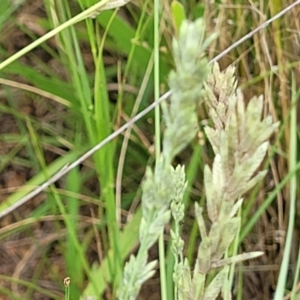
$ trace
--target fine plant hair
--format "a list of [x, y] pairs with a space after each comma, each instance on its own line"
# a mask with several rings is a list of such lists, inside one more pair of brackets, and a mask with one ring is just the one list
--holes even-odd
[[[142, 185], [142, 218], [139, 231], [140, 248], [136, 256], [131, 255], [129, 261], [125, 266], [123, 277], [123, 284], [119, 292], [119, 299], [136, 299], [142, 284], [153, 275], [156, 261], [148, 262], [148, 250], [157, 240], [172, 215], [174, 222], [174, 228], [171, 232], [173, 254], [175, 258], [173, 278], [175, 285], [175, 299], [216, 299], [221, 292], [224, 299], [231, 299], [229, 279], [229, 265], [262, 255], [262, 252], [254, 252], [228, 257], [227, 251], [240, 229], [241, 221], [238, 213], [243, 202], [242, 195], [247, 192], [265, 176], [266, 170], [257, 172], [266, 154], [269, 144], [268, 140], [279, 124], [273, 122], [271, 116], [262, 119], [263, 97], [253, 97], [246, 108], [242, 93], [238, 90], [233, 66], [221, 73], [218, 64], [214, 64], [212, 70], [203, 53], [215, 36], [204, 39], [205, 29], [202, 18], [192, 23], [183, 21], [178, 39], [173, 39], [173, 47], [176, 70], [169, 74], [169, 84], [173, 92], [169, 106], [163, 106], [165, 129], [163, 139], [163, 149], [154, 170], [147, 168], [145, 179]], [[195, 264], [192, 270], [183, 254], [184, 242], [180, 235], [180, 225], [184, 217], [183, 194], [187, 185], [183, 166], [171, 167], [172, 160], [196, 135], [198, 128], [198, 122], [195, 110], [198, 103], [203, 102], [207, 107], [213, 126], [204, 129], [215, 155], [212, 167], [204, 166], [204, 180], [207, 212], [210, 223], [209, 230], [202, 214], [203, 209], [196, 204], [195, 213], [201, 237]], [[212, 280], [207, 284], [207, 278], [214, 271]]]

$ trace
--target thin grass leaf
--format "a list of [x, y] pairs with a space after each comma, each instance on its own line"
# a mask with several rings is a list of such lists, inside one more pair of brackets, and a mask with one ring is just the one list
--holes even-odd
[[202, 300], [215, 300], [220, 293], [221, 289], [223, 285], [224, 280], [226, 280], [226, 277], [228, 272], [228, 268], [226, 267], [225, 267], [217, 274], [209, 285], [206, 289], [204, 294], [203, 297], [199, 298]]

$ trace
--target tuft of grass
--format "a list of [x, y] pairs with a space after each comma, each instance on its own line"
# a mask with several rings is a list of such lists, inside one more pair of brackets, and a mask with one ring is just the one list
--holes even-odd
[[[62, 299], [64, 287], [61, 279], [71, 276], [70, 297], [85, 299], [90, 295], [101, 299], [104, 292], [106, 298], [115, 298], [120, 283], [123, 263], [137, 246], [142, 213], [139, 207], [140, 189], [146, 166], [151, 167], [154, 160], [154, 114], [150, 113], [128, 130], [125, 137], [119, 136], [87, 160], [83, 161], [61, 180], [60, 178], [68, 166], [89, 149], [112, 133], [152, 102], [154, 85], [157, 93], [166, 91], [168, 73], [174, 66], [171, 42], [184, 18], [193, 19], [203, 16], [207, 35], [219, 31], [219, 37], [213, 41], [208, 50], [208, 56], [215, 59], [223, 49], [233, 45], [229, 53], [219, 61], [222, 70], [232, 63], [236, 64], [236, 73], [247, 103], [253, 95], [264, 94], [263, 116], [271, 114], [274, 120], [280, 120], [281, 126], [264, 168], [271, 167], [264, 181], [251, 191], [240, 211], [242, 220], [240, 232], [228, 254], [258, 250], [266, 253], [264, 257], [238, 265], [239, 274], [232, 269], [231, 280], [241, 299], [271, 297], [275, 290], [279, 298], [286, 294], [297, 299], [298, 268], [294, 270], [291, 265], [299, 266], [299, 259], [289, 255], [292, 230], [296, 234], [299, 220], [296, 197], [298, 190], [292, 184], [298, 174], [299, 165], [295, 138], [297, 134], [294, 103], [298, 97], [297, 76], [299, 61], [297, 41], [299, 2], [290, 0], [251, 4], [240, 1], [225, 4], [217, 1], [206, 5], [190, 0], [170, 5], [165, 3], [160, 15], [155, 15], [152, 1], [134, 1], [118, 11], [103, 10], [108, 1], [38, 1], [30, 8], [30, 2], [2, 0], [0, 4], [0, 59], [0, 73], [1, 152], [1, 199], [0, 208], [1, 222], [0, 237], [4, 256], [18, 240], [18, 247], [9, 252], [10, 267], [1, 264], [2, 282], [1, 294], [11, 299], [37, 298]], [[187, 185], [183, 198], [184, 208], [187, 213], [183, 226], [184, 237], [189, 265], [193, 266], [197, 257], [195, 250], [199, 242], [197, 220], [194, 216], [193, 201], [204, 207], [203, 171], [204, 164], [212, 165], [213, 153], [206, 136], [200, 135], [200, 139], [189, 144], [188, 149], [176, 157], [176, 163], [186, 164]], [[289, 5], [294, 9], [285, 11], [275, 22], [236, 47], [233, 42], [257, 27]], [[173, 300], [173, 256], [170, 242], [165, 242], [167, 253], [166, 261], [167, 297]], [[18, 201], [53, 176], [57, 182], [21, 207]], [[153, 53], [155, 43], [160, 69], [159, 80], [153, 81]], [[280, 281], [278, 271], [260, 271], [260, 265], [267, 269], [271, 264], [280, 268]], [[247, 274], [248, 269], [257, 268], [255, 285]], [[198, 110], [201, 120], [209, 118], [206, 110]], [[300, 251], [296, 242], [291, 245], [294, 254]], [[100, 13], [93, 19], [88, 17], [100, 9]], [[25, 253], [30, 256], [24, 270]], [[153, 33], [154, 22], [160, 41]], [[295, 224], [288, 224], [295, 212]], [[269, 236], [276, 250], [270, 250]], [[141, 293], [147, 298], [147, 292], [144, 288]], [[282, 252], [285, 256], [281, 268]], [[158, 140], [160, 129], [155, 133]]]

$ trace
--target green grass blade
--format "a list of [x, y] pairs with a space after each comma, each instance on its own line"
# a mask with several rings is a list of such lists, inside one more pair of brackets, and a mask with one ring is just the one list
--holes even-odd
[[[284, 249], [283, 258], [281, 264], [274, 300], [280, 300], [284, 297], [285, 287], [287, 281], [287, 277], [290, 258], [292, 245], [293, 241], [293, 235], [295, 220], [296, 200], [297, 178], [296, 174], [292, 174], [294, 175], [290, 178], [290, 188], [289, 217], [288, 226]], [[297, 163], [297, 114], [296, 105], [298, 97], [296, 97], [295, 78], [296, 77], [292, 76], [292, 104], [291, 108], [290, 131], [290, 147], [289, 164], [291, 173], [293, 168]]]

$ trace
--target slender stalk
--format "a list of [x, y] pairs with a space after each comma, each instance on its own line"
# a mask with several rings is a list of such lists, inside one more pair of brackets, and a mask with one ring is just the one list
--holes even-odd
[[[160, 68], [159, 63], [159, 44], [160, 40], [159, 31], [160, 4], [160, 0], [155, 0], [154, 3], [154, 96], [155, 102], [159, 97], [160, 89], [159, 91], [160, 83], [160, 79], [159, 72]], [[165, 257], [164, 242], [163, 231], [160, 235], [158, 243], [159, 253], [160, 276], [161, 298], [163, 300], [167, 300], [166, 285]], [[161, 151], [160, 118], [160, 107], [156, 105], [155, 110], [155, 148], [156, 162], [158, 161]]]
[[[279, 300], [283, 299], [285, 288], [291, 251], [293, 239], [293, 235], [295, 220], [296, 195], [297, 179], [296, 172], [292, 178], [291, 176], [290, 185], [290, 206], [288, 227], [286, 239], [285, 243], [284, 252], [279, 274], [277, 287], [276, 290], [274, 300]], [[290, 173], [297, 162], [297, 113], [296, 109], [295, 84], [295, 79], [293, 76], [292, 85], [292, 93], [293, 91], [290, 125], [290, 157], [289, 161]]]
[[65, 300], [69, 300], [70, 298], [70, 277], [66, 277], [63, 282], [65, 287]]

